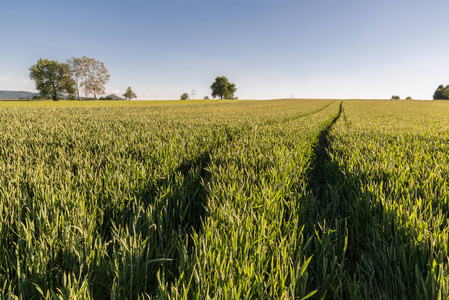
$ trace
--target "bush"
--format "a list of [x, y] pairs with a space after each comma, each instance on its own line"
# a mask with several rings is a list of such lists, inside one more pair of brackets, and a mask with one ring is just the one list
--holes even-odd
[[108, 96], [104, 97], [100, 97], [99, 100], [113, 100], [115, 99], [111, 96]]

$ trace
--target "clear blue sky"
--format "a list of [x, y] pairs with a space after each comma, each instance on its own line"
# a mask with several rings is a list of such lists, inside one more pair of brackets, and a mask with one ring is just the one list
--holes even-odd
[[410, 96], [416, 99], [430, 99], [438, 84], [449, 84], [449, 41], [448, 37], [449, 21], [445, 14], [449, 11], [449, 1], [397, 0], [116, 0], [82, 0], [76, 1], [54, 0], [0, 0], [0, 90], [20, 90], [35, 91], [34, 82], [30, 80], [28, 68], [42, 58], [64, 61], [70, 57], [88, 56], [104, 62], [112, 77], [106, 87], [107, 92], [123, 93], [127, 86], [131, 86], [141, 99], [178, 99], [181, 94], [196, 89], [198, 97], [210, 96], [210, 86], [217, 76], [227, 76], [238, 88], [236, 95], [241, 99], [265, 99], [295, 96], [301, 98], [388, 98], [394, 94], [403, 97]]

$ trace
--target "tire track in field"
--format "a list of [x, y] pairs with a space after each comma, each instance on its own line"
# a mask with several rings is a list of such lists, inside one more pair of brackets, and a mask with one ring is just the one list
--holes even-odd
[[326, 179], [323, 175], [326, 173], [325, 166], [326, 163], [330, 158], [328, 154], [329, 142], [328, 137], [329, 133], [333, 126], [337, 121], [340, 117], [343, 111], [343, 102], [341, 102], [339, 108], [338, 114], [331, 121], [321, 132], [318, 138], [317, 144], [315, 146], [313, 150], [313, 159], [311, 163], [312, 167], [311, 176], [315, 184], [315, 194], [322, 194], [321, 190], [326, 184]]
[[[159, 236], [166, 236], [173, 234], [185, 237], [182, 243], [187, 251], [186, 255], [191, 255], [192, 251], [195, 246], [192, 237], [193, 233], [202, 234], [202, 224], [208, 216], [208, 204], [209, 192], [207, 185], [212, 179], [213, 174], [209, 171], [209, 167], [212, 162], [214, 152], [227, 144], [235, 142], [238, 143], [241, 138], [254, 133], [252, 131], [259, 126], [266, 126], [281, 125], [288, 122], [317, 114], [321, 112], [332, 106], [332, 112], [336, 107], [332, 105], [337, 101], [330, 101], [330, 102], [312, 111], [275, 120], [271, 123], [267, 122], [260, 122], [253, 124], [247, 122], [235, 127], [226, 125], [219, 129], [219, 135], [224, 137], [217, 142], [213, 143], [204, 151], [192, 158], [181, 163], [172, 173], [172, 178], [177, 173], [181, 173], [184, 179], [173, 187], [174, 190], [187, 191], [187, 195], [184, 191], [184, 197], [188, 197], [188, 209], [182, 209], [186, 215], [185, 220], [181, 223], [180, 230], [174, 233], [164, 232]], [[171, 261], [164, 262], [162, 267], [165, 271], [165, 280], [169, 287], [180, 275], [179, 264], [181, 258], [181, 249], [177, 247], [170, 255]], [[341, 112], [342, 104], [340, 103], [338, 114], [324, 130], [328, 132], [339, 117]], [[171, 201], [164, 204], [171, 207], [169, 203], [173, 202], [181, 196], [177, 193], [173, 196], [169, 196]], [[172, 208], [165, 209], [165, 213], [179, 209], [175, 204]], [[171, 223], [175, 218], [169, 217]], [[161, 211], [162, 209], [155, 209], [155, 212]], [[185, 189], [184, 185], [190, 188]], [[171, 179], [171, 183], [176, 182]], [[153, 287], [156, 289], [157, 285]]]
[[335, 178], [340, 170], [338, 164], [334, 163], [329, 155], [330, 145], [330, 138], [329, 134], [335, 124], [344, 114], [342, 100], [337, 114], [320, 133], [313, 151], [313, 158], [311, 162], [311, 169], [309, 175], [309, 187], [312, 195], [311, 212], [306, 226], [310, 226], [305, 232], [311, 240], [310, 255], [315, 256], [308, 268], [312, 278], [310, 284], [313, 289], [318, 289], [317, 298], [322, 299], [345, 299], [348, 293], [342, 284], [337, 288], [339, 282], [344, 282], [350, 273], [351, 263], [347, 260], [352, 260], [347, 238], [348, 234], [348, 218], [344, 205], [345, 198], [344, 191], [340, 190]]
[[317, 299], [354, 299], [354, 292], [360, 283], [356, 277], [361, 260], [361, 250], [360, 238], [354, 229], [354, 218], [353, 214], [350, 191], [341, 183], [346, 177], [341, 165], [329, 155], [332, 149], [330, 132], [335, 123], [341, 119], [348, 126], [343, 107], [343, 102], [341, 102], [338, 114], [321, 132], [313, 152], [314, 157], [311, 163], [311, 170], [309, 174], [309, 185], [314, 199], [311, 209], [312, 213], [308, 221], [309, 226], [308, 235], [313, 240], [310, 255], [315, 255], [310, 265], [310, 271], [313, 275], [313, 288], [318, 288]]
[[[163, 178], [155, 182], [150, 183], [135, 193], [135, 198], [142, 202], [144, 208], [152, 207], [152, 214], [150, 218], [146, 217], [142, 210], [136, 213], [134, 205], [128, 205], [118, 208], [114, 206], [105, 205], [104, 209], [105, 223], [99, 224], [97, 229], [108, 243], [108, 248], [111, 259], [101, 262], [97, 271], [103, 278], [110, 277], [106, 282], [113, 282], [114, 277], [113, 273], [100, 271], [113, 263], [112, 257], [113, 249], [119, 247], [118, 240], [113, 244], [114, 225], [123, 228], [133, 223], [134, 218], [140, 219], [135, 231], [148, 237], [144, 252], [148, 254], [141, 257], [132, 254], [131, 261], [138, 262], [139, 266], [144, 264], [146, 260], [159, 261], [148, 265], [145, 269], [147, 283], [144, 289], [150, 294], [157, 290], [159, 286], [157, 275], [158, 271], [163, 270], [165, 277], [165, 282], [169, 285], [177, 279], [180, 275], [179, 265], [182, 255], [190, 255], [194, 247], [192, 236], [194, 232], [201, 234], [202, 225], [208, 214], [208, 204], [209, 192], [207, 186], [213, 176], [208, 170], [214, 153], [226, 144], [238, 141], [242, 137], [252, 133], [255, 126], [271, 126], [284, 123], [319, 113], [331, 106], [336, 101], [331, 101], [310, 112], [292, 115], [287, 118], [274, 120], [270, 125], [262, 121], [257, 124], [243, 123], [238, 126], [225, 125], [217, 129], [216, 135], [202, 150], [191, 157], [182, 161]], [[97, 289], [106, 292], [111, 287], [105, 286]], [[138, 290], [143, 287], [133, 286], [132, 289]]]
[[[335, 101], [330, 102], [310, 112], [299, 114], [282, 119], [272, 120], [273, 122], [262, 122], [262, 124], [254, 124], [244, 123], [236, 127], [226, 125], [218, 130], [217, 135], [223, 137], [217, 141], [213, 142], [202, 152], [188, 160], [183, 161], [172, 171], [168, 177], [149, 188], [149, 192], [143, 198], [154, 198], [159, 196], [155, 192], [158, 186], [171, 186], [171, 192], [167, 197], [165, 201], [158, 203], [154, 210], [153, 219], [157, 220], [162, 223], [156, 224], [157, 228], [161, 228], [157, 236], [163, 240], [156, 242], [166, 245], [177, 239], [176, 235], [185, 237], [183, 241], [188, 252], [192, 251], [193, 247], [192, 232], [201, 233], [202, 229], [202, 224], [207, 217], [208, 213], [208, 201], [209, 193], [207, 186], [213, 176], [208, 169], [214, 152], [221, 148], [223, 145], [237, 141], [242, 137], [251, 133], [255, 125], [270, 126], [284, 123], [319, 113], [331, 106]], [[172, 260], [161, 263], [161, 267], [166, 270], [166, 282], [173, 282], [179, 275], [178, 265], [182, 254], [177, 246], [163, 255]], [[172, 231], [168, 232], [162, 229], [167, 227], [166, 222], [170, 222], [169, 228], [179, 228], [174, 232]], [[181, 180], [176, 180], [177, 174], [181, 175]], [[158, 284], [154, 283], [153, 289], [157, 289]], [[156, 275], [158, 267], [153, 270]], [[162, 217], [159, 211], [164, 211]]]

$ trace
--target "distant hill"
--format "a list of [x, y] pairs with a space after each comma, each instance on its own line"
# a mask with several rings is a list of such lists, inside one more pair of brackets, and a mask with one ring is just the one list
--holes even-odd
[[125, 100], [125, 99], [114, 94], [111, 94], [104, 97], [111, 97], [115, 100]]
[[38, 95], [38, 93], [34, 93], [25, 91], [0, 91], [1, 99], [5, 100], [6, 99], [13, 99], [11, 100], [22, 98], [27, 99], [25, 98], [29, 98], [31, 99], [34, 95]]

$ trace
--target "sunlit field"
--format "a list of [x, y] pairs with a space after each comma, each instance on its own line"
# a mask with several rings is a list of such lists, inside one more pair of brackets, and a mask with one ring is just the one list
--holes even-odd
[[39, 299], [339, 299], [444, 299], [449, 298], [448, 238], [449, 102], [422, 101], [303, 100], [286, 99], [267, 101], [2, 101], [0, 114], [0, 298]]

